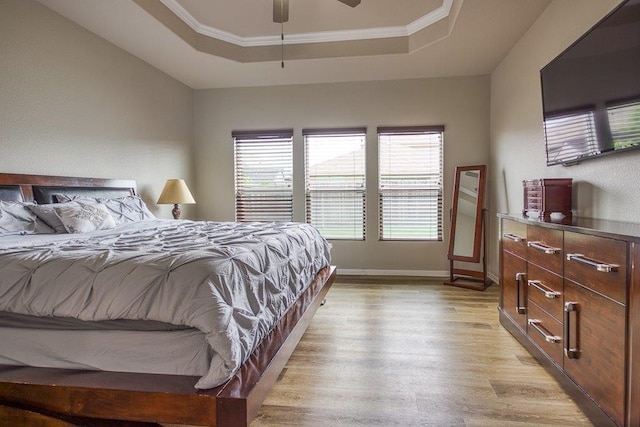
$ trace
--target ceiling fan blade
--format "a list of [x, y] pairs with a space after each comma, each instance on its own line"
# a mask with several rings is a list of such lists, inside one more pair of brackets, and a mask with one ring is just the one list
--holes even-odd
[[342, 3], [352, 7], [355, 7], [360, 4], [361, 0], [338, 0]]
[[283, 23], [288, 21], [289, 17], [289, 0], [273, 0], [273, 21], [276, 23]]

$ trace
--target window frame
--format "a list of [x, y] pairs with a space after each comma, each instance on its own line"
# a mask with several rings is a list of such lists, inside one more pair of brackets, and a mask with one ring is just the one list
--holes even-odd
[[[444, 141], [444, 132], [445, 128], [442, 124], [433, 126], [381, 126], [377, 128], [378, 150], [377, 200], [378, 208], [378, 241], [428, 241], [439, 242], [443, 241], [443, 213]], [[389, 235], [385, 229], [385, 198], [391, 192], [398, 192], [403, 191], [407, 193], [416, 192], [430, 192], [434, 189], [426, 185], [415, 185], [408, 187], [391, 189], [384, 188], [388, 181], [383, 178], [383, 142], [380, 137], [387, 136], [422, 135], [438, 134], [439, 139], [438, 144], [438, 172], [435, 181], [437, 188], [435, 211], [430, 215], [437, 222], [429, 228], [435, 228], [435, 237], [429, 237], [405, 235]], [[427, 177], [434, 174], [423, 174]]]
[[[261, 221], [265, 222], [284, 221], [293, 221], [294, 216], [293, 171], [293, 129], [281, 129], [277, 130], [266, 130], [232, 131], [232, 135], [234, 146], [234, 208], [235, 222], [246, 222]], [[240, 144], [244, 145], [247, 150], [256, 149], [262, 143], [271, 144], [275, 147], [279, 144], [283, 144], [283, 149], [287, 150], [288, 158], [283, 160], [283, 164], [288, 163], [288, 168], [284, 175], [284, 185], [279, 186], [275, 185], [268, 189], [263, 191], [239, 185], [239, 181], [247, 177], [240, 171], [250, 166], [241, 159], [248, 153], [240, 153]], [[267, 209], [262, 212], [259, 204], [263, 204]], [[271, 160], [265, 156], [265, 161]], [[270, 205], [269, 198], [273, 199]], [[251, 147], [252, 143], [256, 147]], [[278, 198], [277, 193], [281, 193]]]
[[[302, 130], [304, 145], [304, 153], [305, 221], [317, 227], [327, 239], [334, 240], [357, 241], [365, 241], [367, 234], [367, 193], [366, 172], [367, 166], [366, 162], [367, 142], [366, 127], [351, 127], [347, 128], [306, 128]], [[309, 138], [314, 138], [316, 137], [325, 138], [338, 137], [362, 137], [362, 163], [361, 182], [359, 186], [346, 186], [342, 188], [335, 188], [319, 186], [314, 186], [311, 182], [310, 172], [309, 145]], [[330, 200], [330, 193], [355, 193], [353, 201], [362, 204], [361, 222], [352, 223], [357, 226], [357, 232], [349, 236], [340, 236], [327, 231], [317, 220], [314, 224], [313, 211], [313, 193], [325, 194], [319, 197], [328, 196], [326, 200]], [[354, 209], [353, 213], [359, 212], [359, 209]], [[340, 232], [345, 232], [346, 228]], [[341, 203], [333, 201], [337, 204]], [[356, 230], [355, 226], [352, 230]]]

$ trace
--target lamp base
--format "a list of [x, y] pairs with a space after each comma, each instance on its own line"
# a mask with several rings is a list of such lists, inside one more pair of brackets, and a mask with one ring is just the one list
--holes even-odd
[[172, 214], [174, 219], [179, 219], [181, 214], [181, 211], [178, 205], [179, 204], [174, 204], [174, 208], [172, 210]]

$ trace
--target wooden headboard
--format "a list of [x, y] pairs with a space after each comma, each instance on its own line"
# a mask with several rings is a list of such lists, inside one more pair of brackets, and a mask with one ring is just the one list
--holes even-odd
[[135, 195], [137, 189], [135, 180], [92, 178], [20, 174], [0, 173], [0, 200], [27, 201], [35, 201], [40, 204], [54, 203], [53, 194], [62, 193], [73, 195], [99, 197], [122, 197], [128, 195]]

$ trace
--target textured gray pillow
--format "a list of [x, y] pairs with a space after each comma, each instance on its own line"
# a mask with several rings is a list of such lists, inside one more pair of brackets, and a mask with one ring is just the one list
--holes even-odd
[[99, 230], [111, 229], [116, 227], [115, 221], [105, 206], [99, 203], [89, 204], [63, 203], [59, 204], [54, 204], [53, 208], [59, 218], [64, 226], [68, 233], [82, 233]]
[[45, 204], [41, 205], [29, 205], [28, 208], [43, 221], [57, 233], [68, 233], [64, 226], [60, 219], [57, 215], [53, 208], [56, 205], [61, 205], [59, 204]]
[[24, 234], [47, 233], [52, 233], [55, 231], [36, 216], [29, 208], [33, 203], [27, 202], [5, 201], [0, 201], [0, 234]]
[[149, 219], [154, 219], [155, 217], [149, 210], [143, 200], [137, 196], [127, 196], [118, 198], [86, 197], [78, 197], [65, 194], [55, 194], [54, 197], [60, 202], [67, 202], [71, 201], [82, 204], [90, 204], [98, 202], [105, 205], [111, 215], [114, 219], [117, 225]]

